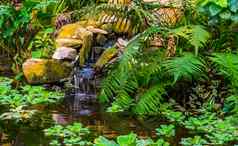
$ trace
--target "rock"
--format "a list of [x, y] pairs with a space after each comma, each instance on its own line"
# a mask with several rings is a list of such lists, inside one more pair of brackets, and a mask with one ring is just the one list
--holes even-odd
[[72, 66], [67, 62], [64, 62], [51, 59], [28, 59], [23, 65], [23, 72], [26, 79], [29, 84], [36, 84], [53, 83], [61, 80], [67, 78], [70, 74], [72, 70]]
[[95, 68], [98, 69], [102, 68], [103, 67], [107, 64], [114, 58], [117, 56], [118, 50], [119, 49], [117, 49], [113, 47], [113, 48], [106, 49], [97, 61], [95, 65]]
[[[56, 40], [57, 47], [69, 47], [73, 48], [80, 49], [80, 63], [81, 67], [85, 62], [89, 56], [89, 54], [91, 50], [93, 39], [93, 32], [90, 31], [86, 28], [78, 23], [73, 23], [75, 24], [69, 24], [62, 27], [58, 33]], [[90, 28], [94, 28], [93, 26]]]
[[76, 23], [72, 24], [68, 24], [64, 26], [59, 30], [56, 40], [56, 46], [59, 47], [71, 47], [76, 48], [82, 46], [82, 40], [78, 34], [77, 34], [79, 29], [83, 28], [82, 27], [80, 24]]
[[100, 34], [99, 33], [96, 37], [96, 43], [102, 46], [106, 43], [107, 39], [104, 35]]
[[82, 40], [70, 38], [59, 38], [61, 39], [56, 39], [56, 46], [59, 47], [70, 47], [77, 48], [81, 46], [82, 46]]
[[119, 49], [124, 50], [124, 48], [128, 45], [128, 41], [125, 40], [121, 38], [118, 38], [116, 45]]
[[56, 49], [56, 50], [52, 58], [54, 59], [61, 60], [75, 60], [75, 59], [77, 55], [77, 51], [75, 49], [67, 47], [63, 47]]
[[97, 28], [92, 27], [94, 26], [89, 26], [85, 28], [87, 29], [87, 30], [93, 33], [98, 34], [104, 34], [104, 35], [108, 34], [108, 32], [104, 30]]

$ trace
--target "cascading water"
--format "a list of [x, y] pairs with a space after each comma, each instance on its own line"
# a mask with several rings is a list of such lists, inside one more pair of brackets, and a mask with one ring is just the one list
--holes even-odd
[[73, 77], [74, 83], [74, 100], [73, 105], [71, 110], [75, 113], [79, 112], [79, 114], [90, 114], [90, 110], [88, 109], [91, 103], [92, 105], [96, 100], [96, 76], [93, 68], [89, 67], [84, 67], [82, 68], [78, 66], [77, 65], [74, 69], [74, 73]]
[[87, 116], [99, 110], [99, 105], [96, 100], [96, 95], [98, 87], [99, 87], [100, 79], [101, 74], [98, 74], [93, 67], [97, 60], [103, 52], [105, 49], [110, 48], [116, 43], [116, 39], [113, 38], [112, 40], [109, 40], [102, 45], [98, 44], [93, 46], [90, 56], [87, 60], [84, 66], [80, 66], [79, 63], [79, 57], [77, 57], [73, 63], [74, 65], [73, 76], [72, 74], [73, 88], [74, 88], [69, 96], [70, 96], [70, 112], [77, 116]]

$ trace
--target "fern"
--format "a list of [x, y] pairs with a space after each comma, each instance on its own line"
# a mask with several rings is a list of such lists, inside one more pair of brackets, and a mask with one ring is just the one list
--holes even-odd
[[180, 37], [182, 37], [189, 41], [190, 44], [195, 47], [195, 54], [198, 55], [198, 49], [204, 45], [208, 40], [210, 38], [210, 34], [206, 31], [204, 27], [200, 25], [186, 25], [188, 26], [184, 26], [171, 30], [171, 34], [172, 33]]
[[198, 79], [203, 76], [205, 76], [205, 72], [204, 70], [206, 67], [201, 59], [198, 58], [191, 54], [185, 54], [184, 56], [180, 57], [176, 57], [166, 61], [163, 64], [165, 71], [166, 75], [168, 73], [169, 75], [173, 77], [173, 83], [175, 83], [179, 80], [182, 79], [186, 79], [190, 80], [194, 79]]
[[147, 51], [144, 47], [146, 41], [154, 35], [157, 34], [163, 30], [163, 34], [169, 33], [169, 29], [161, 28], [155, 26], [149, 28], [145, 31], [131, 40], [125, 50], [117, 64], [113, 66], [114, 68], [108, 75], [102, 84], [101, 97], [100, 95], [99, 99], [104, 102], [112, 102], [112, 105], [109, 109], [109, 111], [120, 111], [127, 110], [132, 108], [136, 114], [151, 114], [155, 113], [159, 111], [160, 105], [163, 100], [163, 96], [166, 92], [165, 88], [170, 87], [174, 84], [179, 80], [184, 79], [191, 80], [198, 79], [205, 76], [205, 66], [203, 61], [197, 57], [191, 54], [185, 54], [184, 56], [172, 58], [169, 59], [165, 57], [165, 50], [163, 51], [159, 50], [152, 52]]
[[128, 43], [128, 45], [124, 53], [121, 57], [119, 61], [119, 63], [116, 67], [116, 69], [111, 71], [105, 80], [103, 81], [102, 86], [101, 95], [100, 93], [99, 100], [102, 102], [109, 102], [110, 98], [113, 97], [114, 93], [119, 89], [123, 88], [127, 89], [129, 88], [125, 88], [126, 86], [131, 88], [128, 89], [132, 89], [136, 88], [137, 85], [135, 81], [133, 82], [128, 82], [128, 80], [131, 74], [130, 73], [131, 69], [132, 70], [133, 57], [134, 57], [136, 53], [138, 53], [141, 46], [141, 45], [138, 38], [141, 37], [138, 35]]
[[210, 58], [215, 65], [216, 68], [219, 73], [219, 74], [223, 75], [232, 83], [232, 87], [236, 89], [238, 89], [238, 56], [237, 54], [221, 53], [213, 53], [211, 58], [210, 56]]
[[165, 89], [164, 88], [161, 84], [156, 84], [158, 85], [155, 85], [146, 90], [145, 91], [142, 95], [139, 96], [139, 100], [136, 104], [134, 108], [134, 112], [138, 114], [150, 114], [158, 112], [159, 106], [160, 108], [159, 104], [160, 104], [162, 99], [162, 95], [166, 93]]
[[130, 108], [131, 105], [133, 105], [134, 99], [131, 97], [130, 96], [126, 91], [122, 90], [121, 90], [117, 92], [117, 97], [116, 97], [114, 102], [112, 103], [111, 107], [109, 107], [107, 111], [112, 112], [119, 112], [124, 111]]

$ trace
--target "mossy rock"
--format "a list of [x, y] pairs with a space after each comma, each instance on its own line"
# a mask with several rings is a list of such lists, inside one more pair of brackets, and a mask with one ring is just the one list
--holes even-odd
[[23, 69], [24, 75], [26, 79], [29, 84], [37, 84], [52, 83], [57, 82], [68, 77], [69, 77], [70, 74], [72, 70], [72, 66], [68, 62], [64, 62], [51, 59], [28, 59], [23, 65]]

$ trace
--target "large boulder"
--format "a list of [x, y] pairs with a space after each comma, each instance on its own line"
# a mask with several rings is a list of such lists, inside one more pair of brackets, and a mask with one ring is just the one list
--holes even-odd
[[29, 84], [36, 84], [53, 83], [69, 77], [70, 74], [72, 70], [72, 66], [70, 63], [66, 62], [59, 61], [51, 59], [28, 59], [23, 65], [23, 72], [26, 79]]
[[56, 40], [56, 46], [59, 47], [67, 47], [78, 48], [83, 46], [86, 40], [87, 41], [91, 41], [86, 39], [88, 39], [88, 35], [90, 38], [94, 35], [92, 34], [104, 34], [102, 35], [108, 34], [108, 32], [104, 30], [97, 28], [91, 25], [87, 26], [83, 26], [85, 25], [80, 23], [82, 22], [76, 22], [78, 23], [68, 24], [66, 25], [61, 28], [58, 33]]
[[75, 49], [67, 47], [62, 47], [57, 49], [56, 49], [55, 53], [54, 53], [52, 58], [54, 59], [61, 60], [75, 60], [75, 59], [77, 56], [77, 51]]

